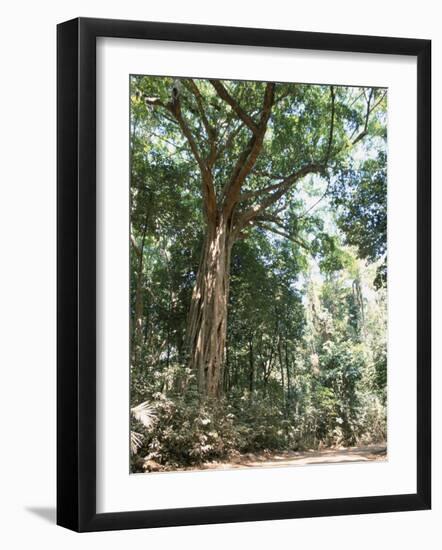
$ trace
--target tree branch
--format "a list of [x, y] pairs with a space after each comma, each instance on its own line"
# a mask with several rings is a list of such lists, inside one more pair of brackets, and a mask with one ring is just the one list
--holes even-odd
[[330, 185], [330, 179], [329, 179], [325, 190], [324, 192], [316, 202], [311, 206], [307, 209], [299, 216], [295, 219], [299, 220], [303, 218], [310, 212], [327, 196]]
[[139, 259], [142, 255], [140, 249], [137, 244], [135, 238], [131, 232], [130, 237], [131, 243], [133, 247], [135, 252]]
[[331, 119], [329, 135], [327, 151], [324, 162], [324, 164], [327, 164], [329, 160], [333, 141], [334, 126], [335, 110], [335, 96], [334, 87], [330, 85], [331, 101]]
[[203, 97], [199, 89], [193, 79], [187, 79], [184, 81], [186, 88], [192, 93], [195, 98], [200, 116], [209, 139], [214, 139], [216, 136], [216, 131], [214, 127], [210, 123], [207, 117], [205, 110]]
[[208, 176], [208, 169], [206, 164], [199, 152], [198, 147], [191, 131], [185, 119], [182, 114], [181, 110], [181, 106], [178, 100], [172, 108], [172, 111], [184, 135], [188, 142], [193, 155], [197, 162], [204, 177]]
[[217, 156], [216, 137], [217, 136], [216, 129], [210, 124], [205, 111], [203, 97], [199, 89], [193, 79], [188, 79], [184, 80], [186, 88], [194, 95], [196, 101], [199, 114], [207, 135], [209, 146], [209, 154], [206, 160], [209, 170], [214, 164]]
[[259, 130], [258, 126], [250, 116], [244, 111], [233, 97], [229, 93], [222, 83], [218, 80], [210, 80], [210, 82], [215, 89], [220, 98], [230, 105], [230, 106], [243, 122], [251, 129], [254, 134], [257, 134]]
[[[293, 181], [292, 179], [294, 175], [297, 180], [299, 175], [295, 174], [286, 178], [279, 176], [268, 175], [272, 179], [279, 179], [283, 181], [257, 190], [242, 194], [240, 197], [239, 201], [242, 202], [256, 198], [266, 194], [272, 191], [275, 191], [274, 196], [267, 199], [266, 203], [270, 200], [270, 204], [272, 204], [282, 196], [290, 186]], [[334, 87], [330, 85], [331, 101], [331, 118], [327, 150], [325, 158], [322, 165], [318, 165], [315, 169], [318, 167], [323, 170], [325, 167], [330, 157], [333, 142], [335, 111], [335, 94]], [[267, 204], [264, 208], [267, 208]]]
[[370, 114], [377, 108], [382, 101], [386, 95], [387, 94], [387, 90], [385, 90], [385, 91], [380, 98], [373, 106], [370, 110]]
[[258, 132], [253, 134], [246, 148], [239, 157], [227, 186], [224, 192], [225, 196], [225, 202], [224, 207], [231, 210], [237, 203], [242, 183], [253, 168], [261, 150], [268, 123], [270, 117], [274, 99], [275, 83], [267, 83], [265, 91], [262, 110], [258, 127]]
[[225, 144], [223, 148], [226, 149], [230, 148], [232, 145], [234, 140], [239, 133], [244, 127], [244, 123], [241, 122], [238, 126], [231, 131], [226, 138]]
[[182, 114], [180, 97], [179, 96], [173, 98], [173, 101], [166, 103], [157, 98], [147, 97], [143, 94], [143, 98], [146, 103], [155, 107], [160, 107], [171, 113], [176, 120], [180, 128], [188, 143], [192, 153], [197, 162], [200, 169], [201, 175], [202, 192], [205, 212], [208, 219], [213, 219], [216, 209], [216, 197], [211, 170], [201, 155], [191, 130]]
[[[261, 196], [266, 194], [279, 188], [281, 184], [281, 180], [279, 182], [259, 189], [241, 194], [239, 198], [238, 202], [244, 202]], [[284, 180], [284, 178], [279, 176], [275, 176], [274, 179]]]
[[[373, 87], [372, 89], [371, 87], [369, 96], [367, 102], [367, 106], [365, 118], [364, 128], [362, 132], [352, 141], [352, 145], [354, 145], [364, 138], [367, 134], [368, 124], [369, 120], [369, 116], [371, 112], [370, 109], [371, 100], [374, 93]], [[365, 94], [365, 88], [364, 90], [364, 96]]]
[[282, 182], [268, 187], [275, 191], [265, 199], [264, 199], [261, 204], [250, 208], [241, 214], [238, 221], [239, 225], [243, 226], [251, 220], [255, 218], [267, 208], [279, 200], [289, 189], [296, 181], [309, 174], [320, 173], [324, 171], [324, 164], [313, 163], [305, 166], [294, 173], [287, 177]]
[[257, 221], [257, 225], [258, 225], [264, 229], [283, 237], [291, 241], [292, 242], [297, 244], [303, 248], [308, 251], [310, 251], [310, 249], [307, 244], [286, 232], [287, 231], [284, 231], [268, 225], [259, 221]]
[[189, 127], [181, 112], [181, 104], [178, 98], [173, 106], [172, 111], [180, 127], [188, 142], [192, 152], [200, 168], [202, 179], [202, 191], [205, 209], [208, 219], [213, 219], [217, 208], [216, 201], [216, 197], [211, 170], [199, 153], [195, 140]]

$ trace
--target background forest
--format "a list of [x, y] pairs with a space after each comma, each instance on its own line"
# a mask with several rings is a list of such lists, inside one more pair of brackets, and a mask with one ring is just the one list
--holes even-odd
[[131, 230], [131, 468], [133, 472], [201, 466], [206, 463], [225, 462], [247, 453], [268, 453], [386, 442], [387, 327], [386, 246], [387, 175], [386, 171], [387, 95], [384, 89], [315, 85], [186, 79], [134, 76], [130, 80]]

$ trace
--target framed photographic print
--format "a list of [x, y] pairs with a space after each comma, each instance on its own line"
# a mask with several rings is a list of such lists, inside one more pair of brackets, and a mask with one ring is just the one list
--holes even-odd
[[58, 486], [57, 523], [76, 532], [429, 509], [430, 499], [430, 42], [425, 40], [80, 18], [58, 25]]

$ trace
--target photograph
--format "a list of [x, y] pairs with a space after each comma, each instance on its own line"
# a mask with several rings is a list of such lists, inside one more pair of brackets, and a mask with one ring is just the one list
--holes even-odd
[[45, 550], [148, 548], [167, 550], [268, 550], [287, 541], [310, 550], [344, 550], [345, 543], [357, 545], [355, 550], [435, 548], [442, 526], [442, 400], [437, 397], [442, 384], [442, 337], [442, 301], [441, 280], [442, 190], [442, 166], [433, 151], [442, 151], [441, 108], [431, 97], [442, 97], [442, 36], [436, 3], [395, 4], [374, 0], [360, 12], [353, 2], [251, 3], [227, 0], [213, 9], [202, 0], [158, 2], [31, 2], [5, 3], [2, 33], [2, 153], [2, 339], [0, 363], [3, 367], [1, 482], [2, 524], [0, 546], [7, 550], [38, 549], [41, 540]]
[[129, 78], [130, 232], [130, 442], [130, 473], [144, 473], [274, 467], [387, 460], [387, 160], [388, 92], [387, 88], [310, 83], [246, 81], [132, 74]]

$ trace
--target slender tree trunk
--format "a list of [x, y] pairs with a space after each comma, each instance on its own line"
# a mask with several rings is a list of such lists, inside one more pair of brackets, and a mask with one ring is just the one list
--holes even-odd
[[233, 241], [227, 221], [220, 214], [214, 223], [208, 224], [203, 246], [201, 258], [191, 302], [188, 326], [188, 332], [190, 356], [189, 362], [191, 368], [198, 373], [198, 382], [200, 394], [204, 397], [214, 398], [221, 395], [223, 387], [223, 373], [225, 358], [227, 323], [227, 308], [229, 292], [230, 262], [231, 250]]
[[[137, 275], [137, 279], [135, 295], [135, 302], [134, 317], [133, 321], [134, 325], [132, 351], [132, 362], [135, 363], [139, 360], [140, 351], [143, 339], [143, 312], [144, 306], [143, 283], [143, 278], [142, 267]], [[142, 262], [140, 262], [141, 266]]]
[[281, 379], [282, 395], [282, 399], [285, 412], [287, 411], [286, 401], [285, 386], [284, 365], [282, 355], [282, 345], [281, 336], [279, 336], [278, 343], [278, 357], [280, 369]]
[[143, 261], [144, 239], [144, 234], [143, 237], [142, 244], [138, 252], [139, 257], [135, 296], [135, 304], [133, 322], [134, 327], [133, 330], [132, 355], [132, 363], [134, 364], [139, 362], [142, 348], [144, 331], [143, 323], [144, 305], [143, 272]]
[[288, 402], [291, 403], [292, 394], [291, 387], [291, 382], [290, 367], [288, 351], [288, 342], [287, 337], [286, 335], [285, 344], [285, 360], [287, 379], [287, 392]]
[[249, 389], [251, 396], [253, 395], [254, 387], [254, 380], [255, 377], [254, 372], [255, 374], [254, 358], [253, 339], [254, 338], [250, 337], [249, 342]]
[[140, 358], [143, 341], [143, 324], [144, 302], [143, 275], [143, 258], [147, 227], [147, 214], [146, 217], [140, 246], [138, 246], [134, 238], [131, 236], [132, 244], [138, 259], [137, 276], [135, 295], [135, 304], [133, 322], [132, 361], [134, 365]]
[[268, 393], [268, 384], [273, 366], [274, 344], [272, 343], [269, 356], [268, 359], [263, 359], [263, 371], [264, 393], [264, 397], [267, 397]]

